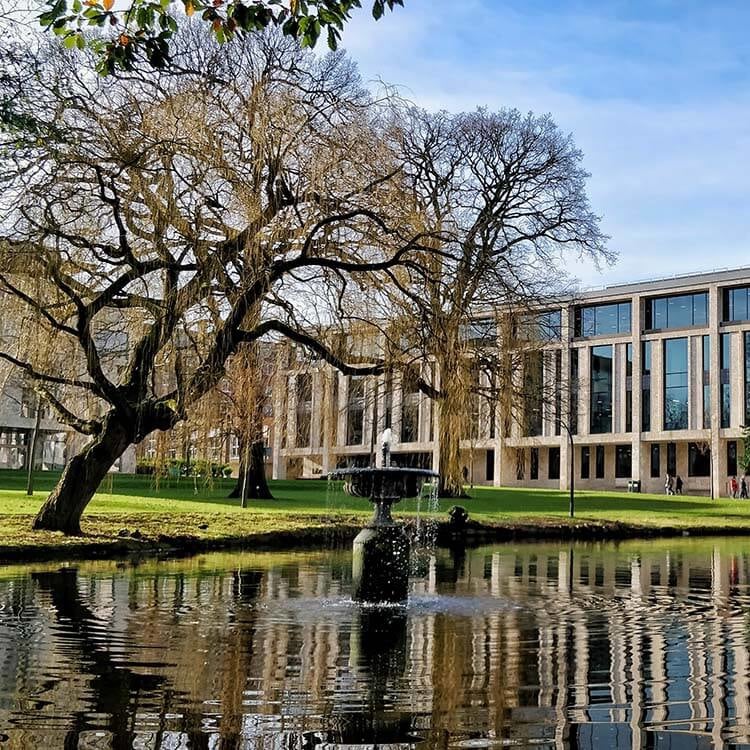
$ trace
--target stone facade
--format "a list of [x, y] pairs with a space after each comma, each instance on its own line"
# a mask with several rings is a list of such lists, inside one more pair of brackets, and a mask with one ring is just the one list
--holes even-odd
[[[488, 401], [480, 400], [474, 436], [461, 442], [467, 483], [568, 489], [572, 464], [576, 486], [582, 489], [627, 489], [629, 481], [638, 480], [644, 492], [663, 492], [667, 473], [681, 476], [685, 493], [727, 496], [730, 477], [741, 473], [742, 426], [750, 420], [750, 269], [738, 269], [631, 284], [619, 284], [584, 293], [559, 308], [560, 335], [542, 345], [542, 381], [559, 397], [542, 399], [532, 435], [517, 418], [510, 420]], [[437, 408], [424, 394], [405, 392], [401, 376], [366, 378], [360, 383], [322, 365], [289, 370], [281, 379], [275, 400], [273, 477], [318, 477], [344, 462], [369, 463], [378, 453], [375, 437], [388, 425], [393, 429], [393, 460], [437, 469]]]

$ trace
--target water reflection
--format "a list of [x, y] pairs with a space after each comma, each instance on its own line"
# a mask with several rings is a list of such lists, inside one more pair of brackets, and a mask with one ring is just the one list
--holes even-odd
[[8, 568], [0, 570], [0, 746], [12, 748], [274, 748], [296, 750], [341, 746], [439, 747], [656, 748], [750, 747], [749, 562], [744, 541], [685, 542], [589, 546], [519, 545], [467, 550], [441, 550], [429, 562], [406, 607], [363, 608], [350, 602], [350, 560], [347, 555], [215, 555], [122, 568], [108, 562], [65, 568]]

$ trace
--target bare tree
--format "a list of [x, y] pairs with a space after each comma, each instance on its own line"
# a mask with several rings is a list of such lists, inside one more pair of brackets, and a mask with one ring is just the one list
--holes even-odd
[[[428, 257], [429, 275], [410, 276], [399, 268], [388, 272], [397, 295], [394, 305], [400, 322], [391, 338], [396, 348], [406, 343], [411, 356], [429, 359], [437, 364], [434, 381], [421, 380], [420, 387], [438, 406], [441, 493], [445, 496], [462, 495], [460, 440], [466, 429], [468, 395], [472, 389], [471, 371], [483, 357], [497, 388], [508, 390], [508, 361], [488, 364], [487, 353], [498, 352], [505, 358], [492, 309], [531, 308], [570, 290], [566, 274], [560, 270], [560, 260], [572, 252], [599, 260], [609, 258], [597, 215], [592, 212], [585, 191], [586, 173], [581, 165], [582, 155], [569, 136], [561, 133], [549, 116], [523, 115], [514, 110], [430, 114], [414, 108], [402, 111], [391, 133], [407, 169], [414, 203], [419, 206], [425, 225], [439, 230], [441, 238], [433, 240], [433, 247], [445, 251]], [[470, 336], [473, 321], [484, 318], [490, 321], [481, 336]]]
[[[175, 39], [175, 58], [168, 74], [145, 66], [120, 78], [102, 80], [78, 56], [53, 47], [32, 55], [29, 43], [11, 56], [5, 86], [14, 96], [14, 125], [1, 136], [0, 252], [6, 257], [0, 279], [3, 302], [36, 316], [62, 367], [52, 370], [34, 361], [33, 343], [19, 339], [0, 354], [38, 384], [61, 419], [92, 439], [70, 462], [34, 521], [34, 528], [78, 533], [81, 515], [107, 471], [127, 447], [157, 430], [168, 430], [185, 417], [189, 408], [220, 382], [229, 359], [239, 347], [270, 335], [289, 337], [347, 373], [378, 373], [383, 364], [346, 359], [346, 348], [300, 324], [312, 306], [321, 319], [336, 317], [343, 305], [325, 312], [330, 300], [345, 301], [349, 289], [382, 279], [398, 265], [415, 271], [433, 252], [424, 223], [417, 224], [397, 155], [382, 136], [381, 109], [362, 88], [354, 66], [338, 52], [319, 60], [274, 35], [254, 35], [217, 50], [199, 30], [189, 30]], [[95, 408], [79, 409], [88, 398]]]

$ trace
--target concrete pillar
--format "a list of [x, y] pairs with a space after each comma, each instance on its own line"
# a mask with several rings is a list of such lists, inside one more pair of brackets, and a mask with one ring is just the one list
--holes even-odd
[[713, 486], [713, 495], [716, 499], [722, 495], [724, 486], [721, 456], [720, 446], [721, 400], [720, 340], [719, 325], [722, 307], [721, 295], [717, 287], [713, 286], [709, 291], [709, 317], [710, 355], [710, 400], [711, 416], [710, 425], [711, 461], [711, 470]]
[[643, 445], [641, 438], [642, 424], [642, 359], [641, 332], [643, 328], [641, 313], [641, 301], [639, 296], [632, 299], [631, 310], [631, 341], [633, 349], [632, 374], [631, 382], [632, 394], [631, 402], [632, 414], [632, 428], [631, 441], [632, 463], [631, 475], [633, 479], [642, 480], [647, 475], [642, 472], [643, 464], [643, 448], [649, 448]]
[[273, 434], [272, 451], [272, 478], [276, 480], [286, 478], [286, 456], [283, 447], [284, 435], [287, 430], [287, 419], [286, 398], [290, 388], [290, 376], [285, 374], [278, 377], [276, 387], [274, 391], [274, 413], [276, 417]]

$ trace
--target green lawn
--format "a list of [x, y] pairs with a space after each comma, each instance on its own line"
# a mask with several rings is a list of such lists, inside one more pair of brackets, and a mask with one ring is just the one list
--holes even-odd
[[[84, 539], [101, 541], [118, 539], [118, 532], [138, 530], [147, 539], [187, 536], [211, 539], [330, 527], [332, 515], [345, 524], [356, 525], [371, 511], [368, 503], [346, 496], [338, 487], [331, 490], [324, 481], [279, 481], [270, 483], [275, 499], [266, 501], [251, 501], [251, 507], [243, 511], [237, 501], [226, 498], [233, 481], [221, 479], [209, 484], [188, 479], [163, 481], [157, 486], [150, 476], [111, 475], [86, 511], [83, 525]], [[575, 524], [604, 524], [614, 522], [649, 528], [674, 527], [686, 529], [750, 530], [750, 502], [723, 499], [715, 501], [702, 497], [674, 497], [616, 492], [577, 492]], [[481, 487], [472, 489], [472, 498], [461, 501], [474, 519], [485, 523], [530, 527], [568, 524], [568, 495], [564, 491]], [[34, 497], [26, 497], [23, 472], [0, 471], [0, 557], [4, 549], [62, 543], [60, 535], [31, 533], [29, 529], [31, 519], [57, 477], [49, 472], [37, 475]], [[396, 514], [413, 513], [417, 508], [414, 500], [396, 506]], [[442, 517], [453, 501], [445, 500], [439, 505]], [[81, 539], [63, 542], [72, 545], [81, 544]]]

